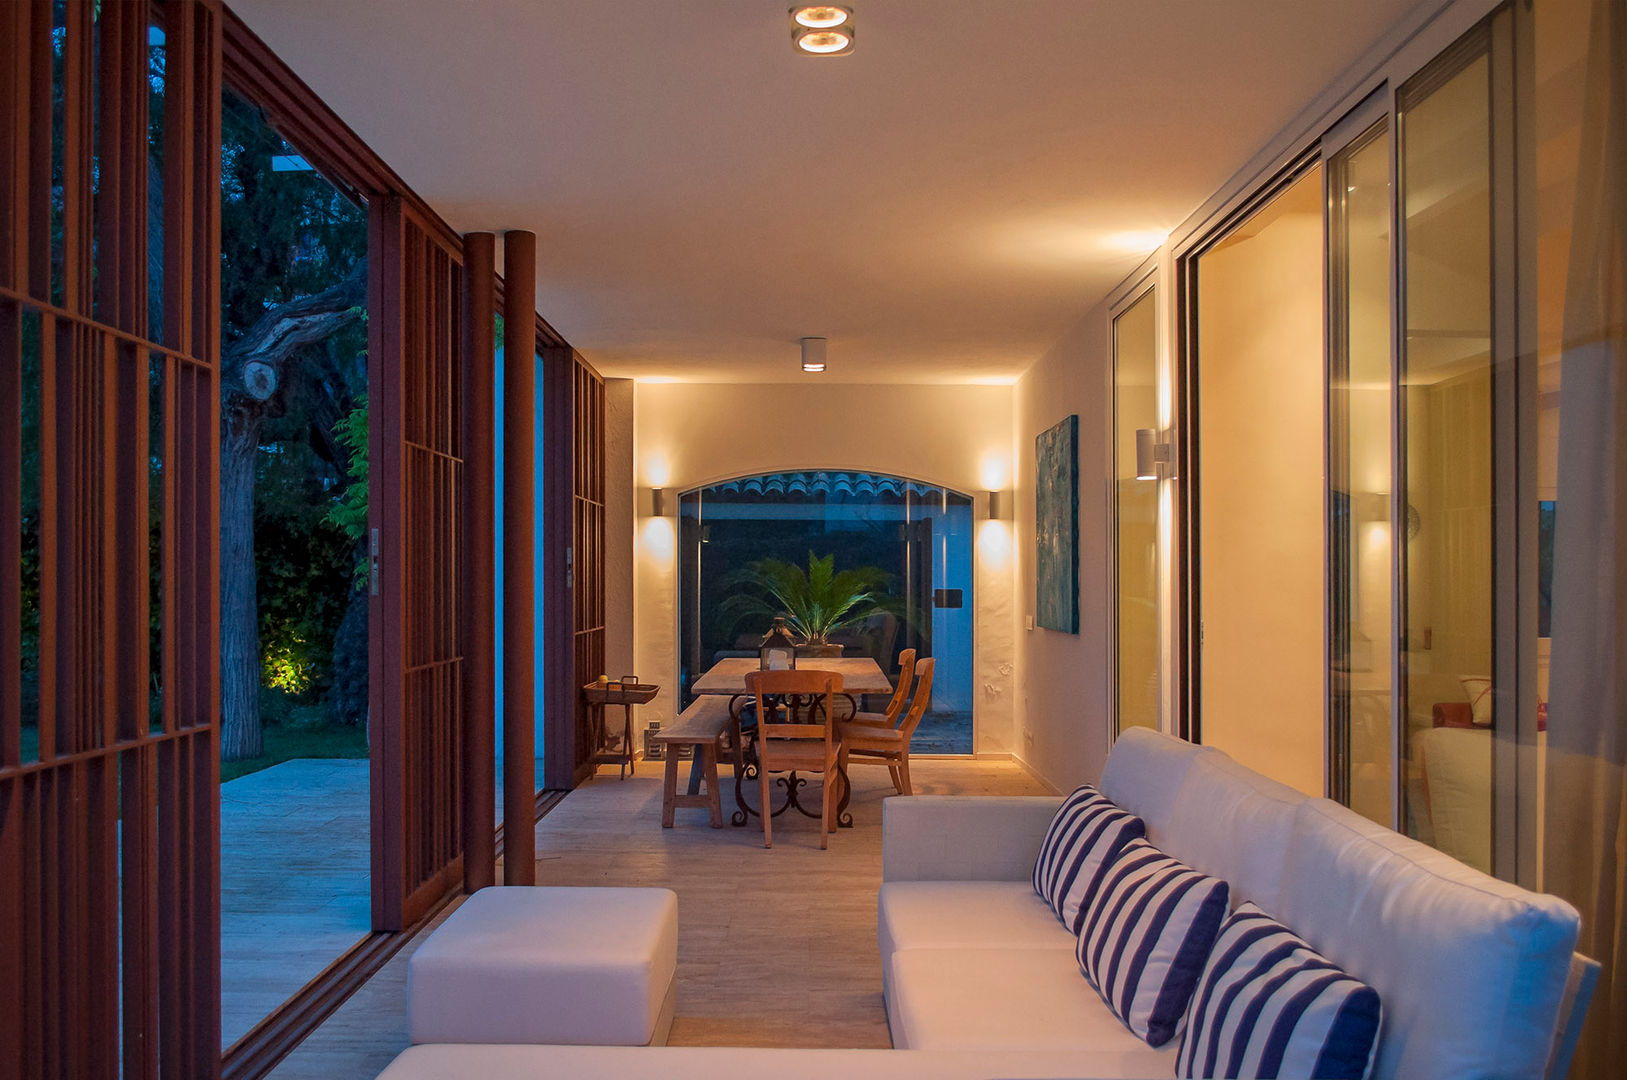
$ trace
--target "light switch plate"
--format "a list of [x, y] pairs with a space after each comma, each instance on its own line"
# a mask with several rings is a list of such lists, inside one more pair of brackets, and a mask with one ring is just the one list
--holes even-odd
[[1025, 629], [1031, 631], [1035, 628], [1034, 617], [1033, 615], [1025, 615]]

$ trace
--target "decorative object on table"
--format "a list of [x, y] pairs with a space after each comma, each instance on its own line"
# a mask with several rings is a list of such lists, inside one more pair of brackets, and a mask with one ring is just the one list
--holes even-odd
[[831, 633], [860, 624], [878, 614], [902, 615], [902, 605], [889, 593], [893, 576], [874, 566], [835, 571], [833, 554], [820, 558], [810, 551], [807, 570], [779, 559], [759, 559], [728, 576], [724, 583], [733, 590], [720, 606], [721, 613], [735, 622], [770, 617], [785, 621], [790, 632], [802, 639], [803, 646], [827, 647]]
[[1036, 622], [1041, 627], [1075, 634], [1079, 631], [1078, 574], [1078, 415], [1071, 415], [1036, 437]]
[[794, 639], [790, 633], [784, 617], [775, 617], [771, 629], [763, 638], [759, 648], [759, 661], [761, 670], [793, 670], [796, 666], [797, 647]]
[[[642, 684], [636, 675], [627, 675], [616, 681], [609, 680], [604, 676], [582, 687], [581, 692], [586, 703], [595, 710], [594, 730], [598, 741], [593, 758], [595, 764], [615, 764], [621, 766], [621, 779], [636, 771], [631, 709], [635, 705], [646, 704], [658, 695], [660, 688], [658, 684]], [[604, 722], [605, 705], [621, 705], [624, 710], [624, 724], [619, 740], [613, 739]]]

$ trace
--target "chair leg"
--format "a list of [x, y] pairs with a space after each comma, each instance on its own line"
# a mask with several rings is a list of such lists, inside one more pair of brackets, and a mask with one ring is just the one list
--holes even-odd
[[889, 760], [888, 765], [889, 775], [897, 793], [904, 794], [903, 783], [899, 773], [898, 767], [893, 761]]
[[822, 777], [822, 787], [820, 845], [821, 850], [828, 850], [828, 839], [830, 832], [834, 831], [832, 825], [832, 796], [833, 781], [836, 774], [827, 761], [827, 766]]
[[909, 755], [907, 750], [901, 753], [898, 768], [898, 772], [901, 780], [900, 793], [904, 795], [914, 795], [910, 777], [909, 766]]
[[768, 771], [759, 752], [759, 761], [760, 815], [763, 824], [765, 843], [765, 848], [772, 848], [772, 810], [770, 804], [770, 784]]

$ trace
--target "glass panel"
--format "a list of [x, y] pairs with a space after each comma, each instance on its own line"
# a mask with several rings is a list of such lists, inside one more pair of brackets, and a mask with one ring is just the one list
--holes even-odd
[[368, 505], [366, 307], [367, 214], [318, 173], [268, 124], [254, 106], [229, 91], [223, 94], [220, 216], [222, 317], [220, 478], [222, 1039], [229, 1046], [370, 930], [370, 819], [368, 743], [368, 603], [365, 541]]
[[[881, 474], [824, 471], [775, 473], [748, 477], [684, 493], [680, 501], [680, 677], [685, 707], [694, 681], [725, 657], [753, 657], [774, 615], [788, 609], [771, 588], [775, 576], [809, 581], [811, 560], [832, 560], [832, 595], [870, 594], [819, 642], [807, 641], [799, 653], [874, 658], [891, 681], [897, 681], [899, 654], [906, 648], [937, 659], [930, 704], [910, 743], [914, 753], [965, 754], [972, 753], [973, 504], [967, 495], [919, 482]], [[860, 707], [879, 712], [886, 699], [860, 700]], [[796, 617], [803, 609], [792, 603], [788, 612]]]
[[1398, 100], [1404, 288], [1402, 373], [1405, 522], [1404, 571], [1404, 827], [1408, 833], [1488, 873], [1492, 868], [1492, 720], [1493, 518], [1491, 96], [1489, 60], [1483, 47], [1454, 51], [1401, 90]]
[[1319, 165], [1306, 171], [1199, 259], [1198, 270], [1198, 416], [1201, 657], [1200, 737], [1248, 766], [1306, 793], [1322, 795], [1325, 781], [1324, 461], [1324, 227], [1322, 171]]
[[1391, 824], [1392, 746], [1391, 498], [1390, 220], [1389, 141], [1387, 124], [1382, 121], [1329, 161], [1330, 319], [1332, 325], [1329, 385], [1330, 722], [1335, 753], [1334, 794], [1358, 812], [1383, 826]]
[[42, 435], [41, 395], [42, 375], [41, 338], [43, 330], [39, 314], [21, 309], [20, 417], [5, 417], [5, 423], [20, 423], [21, 445], [20, 505], [21, 593], [21, 663], [20, 682], [21, 720], [21, 762], [39, 761], [41, 589]]
[[1157, 327], [1155, 291], [1149, 290], [1113, 321], [1115, 511], [1115, 596], [1115, 731], [1135, 726], [1155, 728], [1159, 727], [1159, 659], [1157, 581], [1158, 481], [1137, 476], [1137, 431], [1157, 431], [1156, 343]]

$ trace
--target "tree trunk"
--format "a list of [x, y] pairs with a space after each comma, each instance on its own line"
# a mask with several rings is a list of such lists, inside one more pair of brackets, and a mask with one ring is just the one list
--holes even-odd
[[223, 761], [259, 757], [264, 749], [258, 699], [261, 673], [257, 610], [257, 587], [254, 542], [254, 478], [261, 419], [258, 410], [226, 409], [221, 442], [220, 563], [221, 629], [220, 645], [222, 706], [221, 755]]

